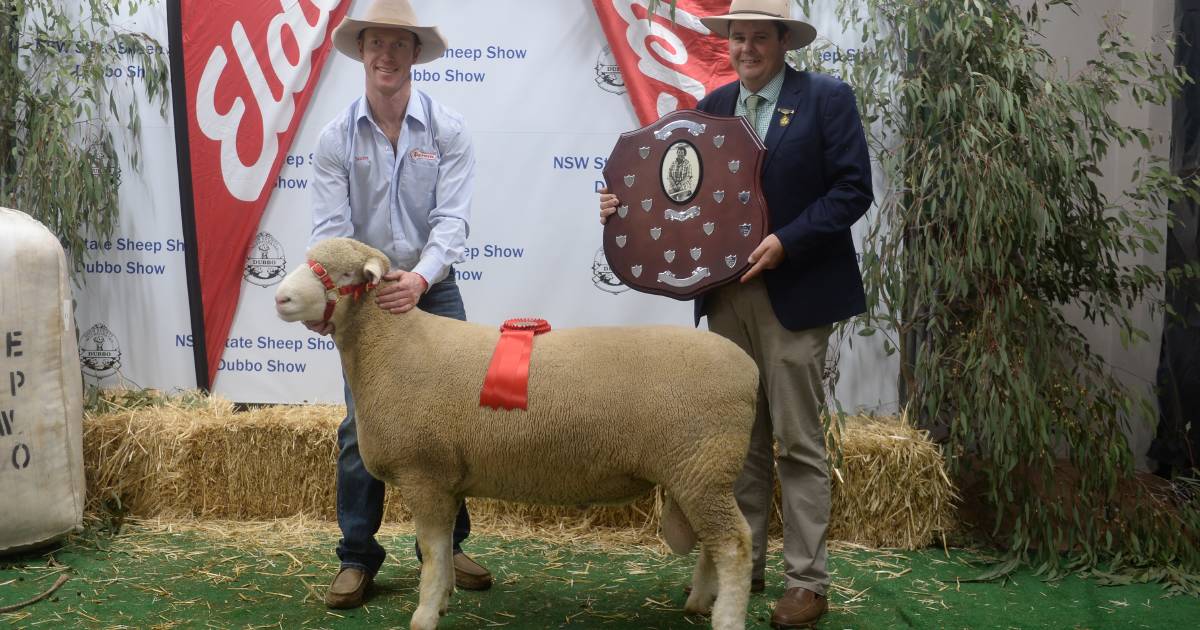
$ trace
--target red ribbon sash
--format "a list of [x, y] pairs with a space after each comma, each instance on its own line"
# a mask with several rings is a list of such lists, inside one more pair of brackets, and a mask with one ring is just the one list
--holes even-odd
[[551, 330], [550, 324], [546, 320], [530, 318], [506, 320], [501, 327], [501, 335], [493, 354], [483, 385], [480, 397], [480, 405], [500, 409], [527, 409], [528, 374], [534, 336]]

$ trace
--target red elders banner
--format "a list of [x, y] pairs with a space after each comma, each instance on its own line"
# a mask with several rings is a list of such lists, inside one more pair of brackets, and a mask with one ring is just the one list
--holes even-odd
[[331, 32], [348, 10], [350, 0], [182, 0], [180, 8], [192, 183], [209, 383], [215, 378], [240, 295], [244, 262], [272, 187], [331, 48]]
[[674, 24], [670, 18], [670, 1], [663, 0], [651, 22], [647, 22], [647, 0], [592, 0], [640, 121], [645, 125], [674, 110], [692, 108], [708, 91], [737, 79], [728, 61], [727, 40], [714, 35], [699, 22], [701, 17], [725, 14], [730, 6], [728, 0], [677, 0]]

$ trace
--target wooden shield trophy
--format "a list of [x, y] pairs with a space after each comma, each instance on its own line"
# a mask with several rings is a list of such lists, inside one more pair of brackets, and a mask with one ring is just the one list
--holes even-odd
[[759, 176], [766, 151], [764, 145], [742, 117], [716, 116], [693, 110], [674, 111], [646, 127], [620, 135], [603, 172], [609, 191], [621, 199], [617, 212], [609, 218], [604, 228], [603, 245], [611, 270], [624, 283], [635, 290], [686, 300], [738, 278], [749, 266], [748, 257], [767, 235], [767, 207], [761, 192]]

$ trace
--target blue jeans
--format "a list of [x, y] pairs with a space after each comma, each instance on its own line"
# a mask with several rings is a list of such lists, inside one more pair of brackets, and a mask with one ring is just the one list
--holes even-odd
[[[355, 407], [348, 384], [344, 388], [347, 414], [338, 431], [339, 454], [338, 459], [336, 497], [338, 523], [343, 535], [336, 550], [342, 567], [359, 567], [373, 576], [383, 564], [386, 553], [375, 537], [383, 520], [385, 485], [366, 470], [359, 452], [355, 420]], [[418, 301], [418, 307], [426, 312], [465, 321], [465, 310], [459, 289], [451, 276], [435, 285]], [[460, 506], [453, 532], [453, 546], [456, 553], [461, 551], [460, 545], [470, 534], [470, 519], [465, 503]]]

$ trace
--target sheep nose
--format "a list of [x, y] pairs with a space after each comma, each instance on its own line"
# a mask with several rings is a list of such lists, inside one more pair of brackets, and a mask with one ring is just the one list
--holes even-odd
[[291, 301], [290, 297], [282, 295], [275, 295], [275, 303], [278, 305], [282, 305], [287, 303]]

